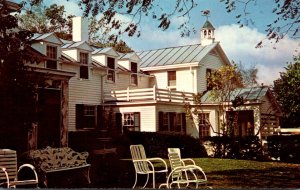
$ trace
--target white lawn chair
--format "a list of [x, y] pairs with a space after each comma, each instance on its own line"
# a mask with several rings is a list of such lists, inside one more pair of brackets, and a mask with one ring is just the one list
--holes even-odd
[[168, 152], [169, 154], [172, 153], [177, 153], [179, 157], [185, 166], [186, 165], [196, 165], [194, 160], [190, 158], [181, 158], [181, 152], [179, 148], [168, 148]]
[[[168, 188], [172, 188], [173, 184], [177, 185], [177, 188], [181, 188], [183, 184], [184, 188], [186, 188], [191, 184], [195, 184], [195, 187], [198, 188], [199, 184], [207, 184], [207, 178], [203, 170], [198, 166], [195, 163], [192, 159], [186, 158], [184, 162], [180, 155], [180, 150], [178, 149], [170, 149], [168, 150], [169, 154], [168, 153], [171, 169], [171, 171], [168, 176], [166, 183], [161, 184], [159, 187], [160, 188], [164, 186]], [[185, 164], [185, 162], [189, 162], [191, 163], [189, 164]]]
[[[134, 165], [135, 171], [135, 180], [134, 184], [132, 188], [136, 188], [135, 187], [137, 183], [137, 178], [138, 174], [142, 174], [147, 175], [147, 179], [145, 184], [143, 187], [144, 189], [147, 185], [149, 180], [149, 175], [152, 174], [153, 176], [153, 188], [155, 188], [155, 173], [166, 173], [166, 176], [168, 171], [168, 170], [166, 162], [163, 159], [159, 158], [147, 158], [146, 155], [143, 145], [131, 145], [130, 148], [132, 159]], [[157, 163], [159, 162], [163, 164], [164, 165], [162, 169], [159, 169], [155, 168], [154, 164], [155, 162]]]
[[[29, 164], [24, 164], [17, 168], [17, 155], [15, 150], [5, 149], [0, 149], [0, 167], [2, 171], [0, 174], [0, 179], [6, 181], [5, 183], [9, 189], [9, 187], [11, 187], [15, 188], [18, 186], [29, 185], [33, 185], [37, 187], [38, 187], [38, 178], [37, 174], [33, 165]], [[26, 168], [30, 170], [32, 173], [33, 179], [29, 179], [19, 180], [18, 178], [21, 171]]]

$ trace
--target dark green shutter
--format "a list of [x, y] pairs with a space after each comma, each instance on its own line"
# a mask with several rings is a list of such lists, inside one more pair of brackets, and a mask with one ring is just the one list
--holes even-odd
[[173, 112], [170, 112], [169, 115], [169, 125], [170, 123], [169, 127], [169, 131], [171, 132], [175, 131], [175, 114], [177, 113]]
[[115, 115], [116, 127], [117, 133], [121, 134], [122, 132], [122, 114], [120, 113], [116, 113]]
[[164, 127], [163, 129], [163, 112], [158, 112], [159, 118], [159, 122], [157, 123], [159, 123], [158, 127], [158, 131], [163, 131]]
[[76, 108], [75, 106], [76, 110], [76, 128], [79, 129], [83, 128], [83, 119], [84, 109], [84, 105], [82, 104], [76, 104]]
[[99, 129], [104, 128], [104, 124], [103, 113], [103, 107], [102, 105], [98, 105], [97, 108], [97, 128]]
[[186, 134], [186, 114], [184, 113], [181, 114], [182, 120], [182, 130], [183, 134]]

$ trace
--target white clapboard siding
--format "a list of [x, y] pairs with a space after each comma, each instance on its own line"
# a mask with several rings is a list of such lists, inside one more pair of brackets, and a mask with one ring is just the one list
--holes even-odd
[[215, 70], [219, 69], [220, 67], [224, 65], [223, 61], [217, 56], [213, 54], [207, 54], [201, 61], [201, 65], [204, 65], [198, 68], [197, 75], [197, 92], [202, 92], [206, 90], [207, 86], [206, 73], [206, 69], [210, 69]]
[[[89, 79], [79, 79], [79, 67], [75, 65], [69, 65], [68, 68], [69, 71], [76, 72], [76, 76], [72, 77], [69, 82], [69, 131], [76, 130], [76, 109], [75, 111], [76, 104], [98, 105], [102, 104], [101, 103], [101, 75], [103, 75], [100, 70], [94, 69], [89, 69]], [[68, 66], [63, 66], [66, 67]]]
[[134, 89], [149, 88], [150, 86], [150, 77], [145, 75], [146, 76], [140, 75], [138, 77], [138, 85], [133, 85], [132, 86], [130, 78], [131, 79], [130, 73], [117, 73], [116, 75], [115, 82], [108, 81], [105, 76], [104, 79], [104, 92], [109, 92], [113, 90], [124, 90], [128, 88], [129, 87], [130, 89]]
[[195, 83], [196, 85], [194, 74], [196, 73], [192, 71], [194, 70], [190, 70], [190, 68], [185, 68], [187, 69], [181, 69], [176, 71], [176, 90], [178, 91], [191, 92], [195, 92]]

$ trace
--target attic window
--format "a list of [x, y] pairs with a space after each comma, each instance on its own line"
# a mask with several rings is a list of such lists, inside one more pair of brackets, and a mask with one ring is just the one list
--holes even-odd
[[84, 53], [80, 52], [80, 63], [86, 65], [88, 65], [88, 53]]
[[107, 80], [115, 82], [115, 59], [110, 57], [107, 57], [107, 68], [108, 66]]
[[47, 53], [46, 51], [48, 59], [46, 63], [46, 68], [53, 69], [57, 69], [57, 47], [53, 46], [47, 46]]
[[131, 84], [137, 85], [138, 84], [137, 75], [137, 63], [133, 62], [131, 62], [131, 73], [132, 71], [131, 78]]

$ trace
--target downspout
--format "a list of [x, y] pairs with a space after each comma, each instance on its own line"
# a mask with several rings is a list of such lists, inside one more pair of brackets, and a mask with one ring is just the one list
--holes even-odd
[[101, 84], [100, 88], [101, 92], [101, 104], [105, 103], [104, 102], [104, 82], [103, 78], [107, 76], [107, 74], [103, 74], [105, 75], [100, 75], [101, 79]]
[[192, 76], [192, 92], [195, 93], [194, 90], [195, 89], [194, 86], [194, 79], [195, 81], [194, 76], [194, 71], [192, 70], [192, 66], [190, 66], [190, 72]]

